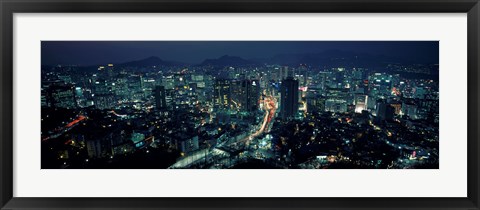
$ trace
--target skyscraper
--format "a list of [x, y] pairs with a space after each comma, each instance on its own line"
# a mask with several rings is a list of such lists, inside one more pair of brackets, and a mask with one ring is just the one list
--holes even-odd
[[281, 115], [282, 119], [289, 119], [293, 118], [298, 110], [298, 89], [299, 85], [298, 81], [293, 79], [293, 77], [287, 77], [286, 79], [282, 81], [281, 90]]
[[106, 73], [107, 73], [109, 79], [111, 79], [115, 78], [116, 74], [114, 67], [114, 65], [113, 64], [109, 64], [107, 65], [107, 69]]
[[260, 95], [260, 89], [258, 80], [244, 80], [243, 79], [241, 88], [242, 88], [241, 92], [242, 94], [241, 96], [242, 110], [245, 111], [251, 112], [256, 110], [257, 108], [258, 110], [258, 103]]
[[377, 104], [377, 108], [376, 113], [378, 119], [381, 120], [388, 120], [386, 121], [392, 120], [395, 112], [395, 108], [393, 107], [389, 104], [384, 102], [381, 102]]
[[290, 75], [289, 75], [288, 66], [283, 66], [279, 68], [279, 80], [281, 81], [288, 77], [289, 76], [292, 76]]
[[52, 107], [54, 107], [67, 108], [72, 109], [77, 107], [77, 104], [75, 94], [75, 86], [70, 84], [55, 84], [50, 86], [49, 86], [47, 94], [46, 102]]
[[154, 95], [155, 99], [156, 107], [158, 110], [164, 109], [167, 107], [166, 100], [166, 92], [164, 86], [156, 86], [154, 90]]
[[113, 93], [111, 83], [104, 79], [99, 79], [95, 82], [94, 87], [94, 104], [97, 109], [109, 109], [113, 108], [116, 104], [115, 96]]
[[231, 90], [230, 92], [231, 85], [229, 80], [221, 79], [216, 79], [214, 85], [214, 97], [213, 95], [214, 101], [214, 106], [219, 109], [224, 109], [229, 107], [231, 98]]
[[368, 96], [369, 95], [360, 94], [356, 94], [355, 97], [355, 113], [362, 113], [363, 110], [367, 110]]

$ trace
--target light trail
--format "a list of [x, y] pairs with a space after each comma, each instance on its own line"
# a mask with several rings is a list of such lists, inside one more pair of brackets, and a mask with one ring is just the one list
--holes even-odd
[[[276, 111], [275, 100], [272, 96], [268, 96], [263, 101], [264, 105], [265, 113], [262, 124], [258, 130], [241, 140], [232, 143], [231, 145], [244, 142], [247, 144], [253, 139], [257, 137], [263, 133], [274, 116]], [[208, 149], [204, 149], [193, 153], [193, 154], [186, 156], [179, 160], [168, 168], [185, 168], [192, 164], [200, 161], [206, 158], [216, 156], [221, 153], [210, 152]], [[220, 151], [219, 149], [215, 148], [211, 151]]]
[[69, 123], [64, 127], [69, 128], [73, 126], [81, 121], [83, 121], [86, 117], [82, 115], [81, 114], [78, 118], [73, 121]]
[[70, 122], [66, 125], [63, 127], [62, 127], [55, 129], [55, 133], [49, 136], [42, 138], [42, 141], [46, 141], [52, 138], [56, 138], [68, 131], [70, 130], [77, 125], [78, 125], [78, 123], [88, 118], [84, 117], [86, 116], [80, 114], [76, 119]]
[[246, 141], [247, 144], [252, 140], [262, 134], [269, 123], [270, 123], [273, 118], [276, 111], [275, 102], [271, 96], [268, 96], [267, 98], [263, 100], [265, 110], [265, 114], [261, 127], [256, 132], [238, 142], [241, 142]]
[[128, 116], [126, 115], [122, 115], [117, 113], [113, 110], [112, 110], [107, 113], [110, 113], [115, 114], [113, 115], [123, 118]]

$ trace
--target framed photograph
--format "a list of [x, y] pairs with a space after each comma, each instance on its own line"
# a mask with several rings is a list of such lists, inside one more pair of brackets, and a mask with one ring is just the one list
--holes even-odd
[[0, 1], [1, 13], [1, 124], [0, 209], [291, 209], [479, 209], [478, 156], [479, 0], [385, 1], [281, 1], [152, 0], [138, 1], [126, 0], [62, 1], [40, 0], [11, 1]]

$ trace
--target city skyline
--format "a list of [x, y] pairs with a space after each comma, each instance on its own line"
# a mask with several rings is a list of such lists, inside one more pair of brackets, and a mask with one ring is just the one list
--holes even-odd
[[[72, 42], [42, 41], [41, 89], [41, 169], [321, 169], [439, 169], [439, 88], [438, 41], [379, 41], [375, 42], [303, 41], [190, 41]], [[151, 55], [151, 49], [175, 53], [186, 61], [217, 55], [213, 58], [206, 58], [195, 64], [186, 64]], [[105, 47], [113, 53], [97, 58], [139, 56], [143, 58], [122, 61], [97, 63], [94, 58], [100, 53], [105, 53]], [[75, 63], [47, 65], [49, 59], [69, 60]], [[359, 53], [359, 50], [381, 53], [375, 55]], [[298, 53], [274, 54], [289, 49]], [[329, 50], [318, 52], [319, 46], [329, 46]], [[250, 58], [259, 55], [264, 58]]]

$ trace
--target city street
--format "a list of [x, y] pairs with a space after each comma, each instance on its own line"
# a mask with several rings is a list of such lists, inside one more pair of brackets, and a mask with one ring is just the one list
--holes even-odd
[[[250, 142], [250, 141], [264, 133], [268, 128], [268, 126], [272, 120], [275, 114], [277, 108], [275, 104], [276, 103], [275, 99], [271, 96], [267, 96], [263, 101], [264, 106], [265, 114], [263, 118], [262, 123], [259, 129], [250, 135], [238, 141], [231, 143], [230, 145], [246, 144], [247, 146]], [[199, 151], [194, 152], [191, 154], [180, 159], [176, 163], [168, 168], [186, 168], [191, 165], [198, 163], [202, 160], [209, 159], [216, 159], [220, 156], [226, 156], [225, 152], [217, 148], [211, 149], [213, 150], [208, 149], [204, 149]], [[225, 145], [217, 145], [217, 147]]]

